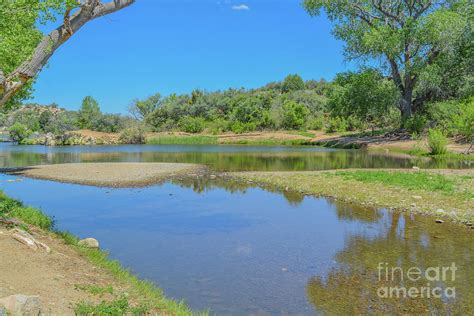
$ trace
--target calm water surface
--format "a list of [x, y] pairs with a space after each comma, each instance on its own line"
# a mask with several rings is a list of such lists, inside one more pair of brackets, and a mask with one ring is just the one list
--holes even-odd
[[[440, 226], [431, 219], [356, 207], [323, 199], [268, 191], [259, 188], [221, 180], [192, 179], [139, 189], [109, 189], [28, 179], [16, 182], [7, 182], [16, 177], [0, 175], [0, 188], [10, 195], [42, 209], [54, 217], [60, 230], [67, 230], [81, 237], [95, 236], [112, 256], [141, 277], [151, 280], [164, 289], [168, 296], [184, 300], [195, 310], [210, 310], [213, 315], [292, 315], [374, 313], [414, 313], [469, 314], [474, 309], [474, 235], [467, 229], [446, 223]], [[455, 286], [457, 298], [404, 300], [381, 299], [377, 297], [377, 288], [386, 284], [377, 280], [377, 267], [380, 262], [386, 262], [391, 266], [428, 268], [449, 265], [454, 261], [458, 269], [455, 281], [436, 283], [443, 288]], [[406, 284], [397, 279], [395, 285]]]
[[0, 143], [0, 167], [77, 162], [179, 162], [205, 164], [215, 171], [235, 171], [256, 170], [265, 171], [288, 170], [317, 170], [347, 168], [410, 168], [414, 166], [425, 168], [469, 168], [474, 167], [471, 162], [444, 159], [440, 160], [435, 160], [427, 158], [408, 158], [402, 155], [375, 153], [362, 150], [351, 150], [333, 149], [318, 147], [285, 147], [263, 146], [201, 145], [130, 145], [108, 146], [70, 146], [58, 147], [36, 146], [20, 146], [9, 143]]
[[[0, 189], [28, 204], [42, 208], [46, 213], [55, 217], [57, 229], [69, 231], [81, 237], [95, 237], [109, 254], [141, 277], [155, 282], [172, 298], [183, 299], [195, 310], [208, 310], [219, 315], [308, 315], [319, 314], [342, 315], [375, 313], [394, 314], [471, 314], [474, 309], [474, 235], [470, 230], [446, 223], [441, 225], [435, 224], [433, 219], [358, 207], [319, 198], [307, 197], [292, 193], [271, 192], [245, 184], [216, 179], [196, 178], [138, 189], [109, 189], [29, 179], [13, 182], [6, 181], [19, 178], [0, 174]], [[313, 147], [174, 146], [140, 146], [64, 147], [24, 146], [0, 144], [0, 166], [6, 167], [69, 162], [141, 161], [202, 163], [217, 171], [238, 170], [313, 170], [358, 167], [370, 168], [385, 167], [410, 168], [415, 165], [433, 168], [472, 167], [460, 161], [417, 160], [353, 150], [335, 150]], [[398, 278], [390, 282], [378, 279], [377, 268], [381, 262], [391, 267], [418, 267], [422, 269], [449, 266], [454, 262], [458, 268], [455, 281], [450, 280], [435, 282], [430, 286], [455, 287], [456, 297], [405, 299], [379, 298], [376, 290], [383, 286], [426, 286], [426, 278], [412, 284]]]

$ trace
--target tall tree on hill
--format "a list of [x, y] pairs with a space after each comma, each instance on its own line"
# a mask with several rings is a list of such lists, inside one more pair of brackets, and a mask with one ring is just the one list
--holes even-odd
[[[83, 26], [94, 19], [110, 14], [131, 5], [136, 0], [113, 0], [103, 3], [99, 0], [28, 0], [18, 1], [2, 0], [0, 4], [0, 109], [15, 97], [26, 97], [32, 81], [58, 48], [62, 45]], [[58, 15], [62, 17], [63, 24], [44, 36], [38, 29], [38, 24], [54, 21]]]

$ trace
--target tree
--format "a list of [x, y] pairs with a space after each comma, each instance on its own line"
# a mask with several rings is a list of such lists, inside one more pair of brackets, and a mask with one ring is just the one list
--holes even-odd
[[99, 105], [97, 101], [91, 96], [88, 96], [84, 98], [78, 114], [78, 124], [81, 129], [92, 129], [95, 127], [95, 123], [101, 118], [101, 113]]
[[[22, 1], [2, 1], [0, 5], [0, 107], [4, 107], [11, 99], [18, 95], [26, 96], [33, 80], [57, 49], [62, 45], [83, 26], [93, 19], [113, 13], [132, 4], [136, 0], [112, 0], [103, 4], [100, 0], [24, 0]], [[39, 24], [54, 20], [58, 15], [62, 16], [64, 23], [45, 36], [38, 29]]]
[[411, 117], [431, 96], [431, 89], [419, 89], [420, 78], [426, 77], [426, 73], [437, 67], [448, 69], [450, 62], [445, 62], [460, 56], [459, 51], [466, 42], [470, 42], [472, 48], [472, 25], [470, 18], [472, 11], [472, 4], [465, 0], [443, 1], [421, 0], [395, 0], [391, 1], [375, 0], [357, 0], [353, 1], [339, 0], [328, 1], [324, 0], [304, 0], [304, 8], [313, 16], [318, 15], [323, 9], [331, 21], [335, 22], [334, 33], [337, 38], [346, 42], [345, 53], [348, 59], [362, 58], [369, 61], [382, 60], [384, 69], [388, 70], [400, 94], [399, 109], [404, 119]]
[[129, 112], [135, 119], [140, 120], [146, 119], [149, 115], [157, 109], [162, 103], [161, 94], [157, 93], [151, 96], [144, 100], [135, 99], [129, 107]]
[[287, 93], [291, 91], [294, 91], [301, 90], [305, 89], [305, 84], [303, 80], [300, 76], [296, 74], [292, 75], [290, 73], [284, 80], [281, 87], [282, 93]]

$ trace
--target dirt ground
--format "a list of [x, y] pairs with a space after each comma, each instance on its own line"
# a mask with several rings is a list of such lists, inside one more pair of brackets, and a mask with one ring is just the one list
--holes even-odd
[[69, 164], [41, 165], [36, 166], [2, 170], [4, 172], [20, 176], [71, 183], [84, 184], [97, 186], [118, 187], [134, 187], [145, 186], [178, 176], [196, 173], [202, 173], [206, 168], [200, 165], [179, 163], [73, 163]]
[[0, 226], [0, 248], [1, 252], [0, 263], [0, 297], [17, 294], [36, 295], [40, 297], [42, 312], [48, 315], [74, 315], [73, 304], [85, 301], [99, 303], [99, 298], [76, 288], [76, 285], [88, 285], [107, 286], [111, 285], [115, 288], [120, 288], [120, 284], [113, 284], [116, 282], [107, 272], [96, 267], [72, 248], [50, 234], [37, 230], [31, 232], [35, 239], [45, 244], [51, 248], [50, 254], [41, 249], [33, 250], [13, 238], [6, 228]]

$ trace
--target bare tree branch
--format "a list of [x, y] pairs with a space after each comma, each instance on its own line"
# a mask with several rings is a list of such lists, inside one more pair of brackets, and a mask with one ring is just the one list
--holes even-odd
[[88, 22], [96, 18], [107, 15], [122, 9], [134, 3], [136, 0], [113, 0], [102, 4], [100, 0], [86, 0], [80, 4], [78, 10], [71, 15], [71, 9], [67, 9], [64, 16], [64, 24], [54, 30], [44, 37], [35, 49], [31, 58], [26, 61], [10, 74], [6, 78], [2, 72], [0, 75], [0, 107], [5, 105], [5, 103], [21, 89], [27, 82], [35, 77], [40, 71], [57, 49], [63, 44], [75, 33]]

